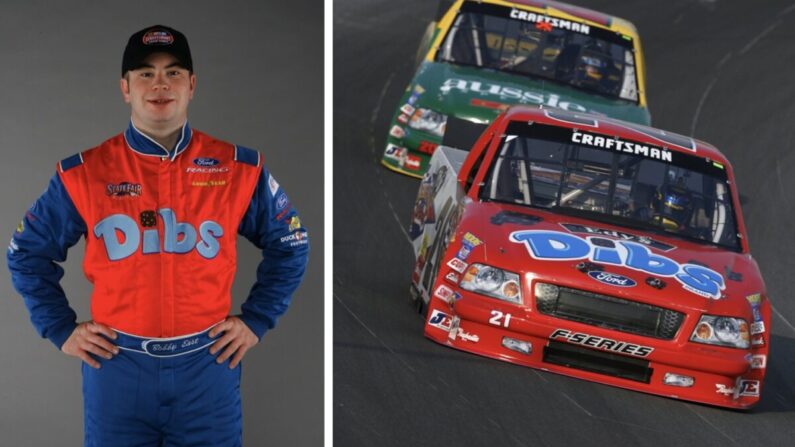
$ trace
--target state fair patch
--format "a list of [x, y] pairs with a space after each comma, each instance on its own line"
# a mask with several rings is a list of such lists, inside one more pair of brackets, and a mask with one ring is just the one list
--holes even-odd
[[269, 178], [268, 182], [271, 194], [275, 196], [276, 192], [279, 188], [279, 185], [273, 176], [269, 174]]

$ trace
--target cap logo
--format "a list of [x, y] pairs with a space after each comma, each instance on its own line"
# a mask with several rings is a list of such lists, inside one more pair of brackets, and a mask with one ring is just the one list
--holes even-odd
[[158, 30], [156, 31], [150, 31], [145, 34], [142, 39], [144, 45], [169, 45], [174, 42], [174, 38], [170, 32], [162, 30]]

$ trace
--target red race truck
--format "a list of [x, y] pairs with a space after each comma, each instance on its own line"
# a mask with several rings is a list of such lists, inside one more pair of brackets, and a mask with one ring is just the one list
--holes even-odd
[[726, 407], [748, 409], [759, 401], [768, 355], [771, 308], [760, 271], [750, 253], [731, 165], [715, 147], [697, 140], [637, 124], [592, 115], [539, 107], [514, 107], [498, 116], [468, 152], [443, 146], [435, 152], [420, 187], [409, 230], [417, 258], [412, 277], [412, 295], [425, 317], [425, 335], [438, 343], [488, 357], [633, 390]]

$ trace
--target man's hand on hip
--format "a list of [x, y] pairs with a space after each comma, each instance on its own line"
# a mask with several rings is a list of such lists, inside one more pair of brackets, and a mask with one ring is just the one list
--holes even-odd
[[111, 343], [100, 335], [104, 335], [110, 339], [117, 339], [116, 333], [107, 326], [91, 321], [86, 321], [78, 325], [61, 347], [62, 352], [68, 355], [80, 358], [90, 366], [96, 369], [100, 369], [100, 363], [91, 357], [90, 353], [102, 358], [109, 359], [119, 352], [119, 348]]
[[227, 360], [231, 356], [233, 356], [229, 366], [230, 369], [235, 368], [249, 349], [258, 343], [259, 339], [240, 318], [232, 316], [213, 328], [208, 335], [214, 339], [219, 333], [224, 332], [224, 335], [215, 342], [209, 351], [212, 356], [223, 349], [225, 350], [217, 357], [216, 362], [220, 364]]

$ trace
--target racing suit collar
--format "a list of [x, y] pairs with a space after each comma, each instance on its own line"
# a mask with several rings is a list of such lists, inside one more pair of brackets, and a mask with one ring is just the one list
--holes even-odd
[[124, 133], [125, 139], [129, 148], [134, 151], [143, 155], [156, 156], [160, 157], [167, 156], [173, 161], [189, 144], [192, 136], [191, 129], [187, 121], [183, 124], [180, 137], [174, 148], [170, 151], [136, 128], [130, 119], [128, 127]]

